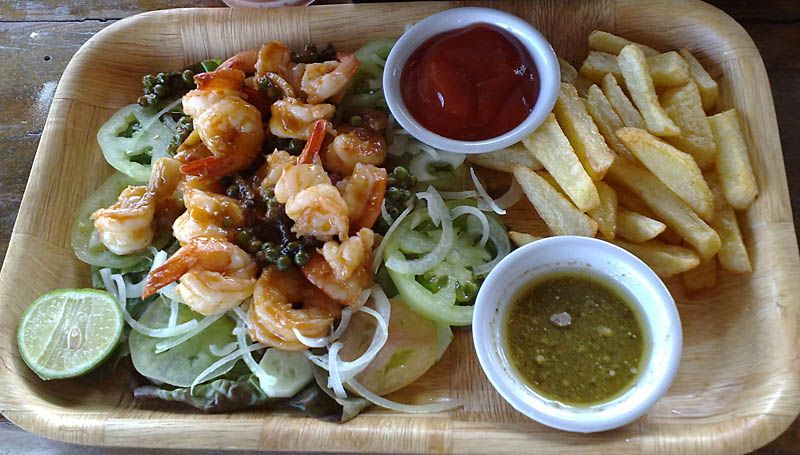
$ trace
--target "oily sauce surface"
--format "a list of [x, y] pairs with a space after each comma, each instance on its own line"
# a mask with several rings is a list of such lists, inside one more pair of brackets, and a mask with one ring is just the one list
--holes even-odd
[[403, 69], [400, 82], [403, 100], [414, 118], [426, 128], [448, 138], [471, 141], [493, 138], [509, 131], [521, 123], [533, 109], [539, 93], [539, 76], [532, 57], [517, 38], [504, 30], [488, 24], [477, 24], [465, 28], [442, 33], [431, 38], [414, 51]]
[[606, 401], [626, 391], [638, 373], [644, 350], [644, 341], [640, 321], [624, 297], [602, 281], [582, 275], [558, 273], [538, 280], [520, 293], [512, 303], [505, 328], [507, 348], [511, 363], [532, 389], [544, 396], [566, 404], [585, 405]]

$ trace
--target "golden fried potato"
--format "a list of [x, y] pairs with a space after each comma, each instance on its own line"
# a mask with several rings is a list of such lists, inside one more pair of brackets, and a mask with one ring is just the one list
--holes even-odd
[[713, 135], [718, 147], [716, 161], [716, 169], [719, 174], [723, 193], [728, 203], [735, 209], [744, 210], [752, 203], [758, 193], [754, 174], [751, 165], [743, 133], [735, 109], [730, 110], [717, 114], [708, 118]]
[[568, 62], [562, 58], [558, 57], [560, 72], [561, 82], [575, 84], [578, 76], [578, 71]]
[[680, 130], [661, 107], [658, 100], [645, 56], [641, 49], [632, 44], [622, 49], [618, 56], [618, 64], [628, 90], [634, 103], [639, 110], [649, 131], [659, 136], [674, 136], [680, 134]]
[[663, 183], [686, 203], [705, 220], [710, 220], [714, 212], [713, 197], [707, 185], [697, 164], [691, 156], [679, 150], [644, 130], [626, 127], [618, 130], [616, 134], [635, 157]]
[[701, 261], [699, 265], [693, 269], [684, 272], [681, 277], [685, 288], [690, 294], [714, 287], [717, 279], [717, 260], [715, 256], [707, 260]]
[[580, 210], [584, 212], [599, 205], [599, 197], [595, 186], [573, 150], [572, 146], [557, 122], [554, 115], [550, 114], [543, 124], [532, 134], [523, 139], [523, 144], [554, 178], [558, 185]]
[[609, 181], [630, 191], [644, 202], [654, 213], [656, 218], [675, 230], [686, 242], [697, 250], [701, 258], [706, 259], [712, 257], [720, 248], [721, 243], [718, 234], [706, 224], [682, 199], [675, 194], [654, 175], [639, 164], [623, 158], [617, 158], [606, 176]]
[[[593, 180], [601, 180], [615, 158], [614, 152], [610, 150], [579, 96], [575, 87], [571, 85], [562, 83], [561, 88], [553, 112], [586, 171]], [[563, 188], [565, 186], [551, 170]]]
[[533, 169], [541, 169], [542, 165], [538, 161], [525, 147], [522, 143], [518, 143], [493, 152], [467, 155], [466, 160], [473, 164], [498, 171], [510, 173], [513, 171], [513, 166], [519, 165]]
[[653, 79], [654, 86], [659, 87], [671, 87], [683, 85], [690, 80], [689, 68], [687, 63], [675, 50], [657, 55], [648, 57], [647, 61], [650, 71], [651, 78]]
[[600, 204], [595, 208], [586, 213], [597, 223], [599, 232], [608, 240], [613, 240], [616, 233], [618, 204], [616, 193], [612, 187], [601, 181], [596, 183], [598, 194], [600, 198]]
[[733, 209], [724, 198], [720, 178], [717, 172], [710, 172], [705, 175], [714, 196], [716, 210], [710, 224], [719, 234], [721, 241], [721, 247], [718, 253], [720, 265], [727, 270], [739, 273], [751, 273], [753, 269], [738, 223], [736, 215]]
[[659, 235], [666, 229], [666, 225], [657, 220], [651, 218], [636, 212], [630, 211], [624, 208], [619, 208], [617, 214], [617, 219], [616, 234], [625, 239], [635, 243], [641, 243], [655, 238]]
[[508, 235], [510, 239], [516, 247], [520, 247], [527, 244], [543, 238], [529, 234], [515, 231], [509, 231]]
[[593, 237], [597, 230], [597, 223], [579, 210], [563, 195], [550, 185], [547, 181], [530, 169], [520, 166], [515, 166], [513, 172], [514, 176], [522, 188], [526, 196], [533, 205], [539, 215], [554, 235], [576, 235]]
[[657, 240], [652, 240], [642, 243], [633, 243], [615, 239], [614, 243], [638, 257], [650, 267], [652, 268], [655, 273], [661, 277], [666, 278], [691, 270], [699, 265], [700, 259], [694, 251], [683, 247], [664, 243]]
[[719, 94], [719, 89], [718, 85], [696, 58], [686, 49], [680, 49], [679, 52], [688, 65], [691, 78], [693, 79], [697, 86], [701, 97], [704, 110], [708, 112], [714, 108]]
[[586, 98], [584, 101], [588, 112], [594, 121], [609, 147], [618, 154], [628, 157], [633, 157], [624, 145], [616, 135], [615, 132], [624, 126], [619, 116], [615, 111], [602, 91], [597, 85], [593, 85], [588, 89]]
[[701, 170], [707, 170], [713, 167], [716, 153], [716, 144], [707, 118], [703, 109], [699, 92], [696, 85], [693, 81], [689, 81], [684, 86], [664, 90], [659, 96], [659, 101], [667, 114], [679, 128], [681, 132], [678, 136], [666, 137], [667, 142], [692, 156]]
[[616, 111], [622, 121], [624, 126], [633, 127], [645, 129], [646, 127], [644, 120], [639, 111], [635, 108], [630, 100], [619, 86], [616, 78], [609, 74], [604, 77], [602, 83], [603, 92], [615, 111]]
[[645, 45], [631, 41], [604, 31], [594, 30], [588, 35], [588, 43], [590, 48], [596, 50], [617, 55], [625, 46], [634, 44], [641, 48], [645, 55], [649, 56], [658, 55], [658, 51]]

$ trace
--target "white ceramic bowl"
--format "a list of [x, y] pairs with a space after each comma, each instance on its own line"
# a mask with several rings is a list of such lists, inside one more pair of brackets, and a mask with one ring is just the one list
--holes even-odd
[[[386, 61], [383, 79], [384, 94], [390, 111], [399, 124], [414, 137], [422, 142], [442, 150], [469, 154], [495, 151], [518, 142], [541, 125], [552, 110], [560, 88], [560, 72], [556, 55], [548, 41], [532, 26], [526, 21], [516, 16], [498, 10], [487, 8], [467, 7], [447, 10], [430, 16], [417, 23], [405, 32], [393, 47]], [[403, 101], [400, 89], [400, 80], [403, 68], [407, 60], [416, 49], [430, 38], [444, 32], [465, 27], [476, 23], [483, 23], [493, 25], [505, 30], [517, 38], [529, 52], [538, 70], [540, 86], [540, 91], [533, 110], [523, 122], [503, 135], [479, 141], [467, 141], [451, 139], [437, 134], [425, 128], [414, 119]]]
[[[563, 430], [587, 433], [607, 430], [628, 424], [644, 414], [668, 389], [679, 365], [682, 346], [682, 331], [679, 316], [673, 299], [662, 282], [648, 266], [628, 252], [610, 243], [586, 237], [562, 236], [543, 239], [519, 248], [501, 261], [490, 273], [480, 288], [474, 311], [472, 329], [474, 343], [482, 369], [498, 392], [516, 409], [531, 418], [545, 425]], [[631, 388], [611, 401], [588, 407], [569, 406], [541, 396], [526, 385], [511, 365], [505, 351], [502, 335], [509, 304], [519, 290], [538, 276], [558, 270], [567, 270], [605, 278], [604, 282], [612, 284], [635, 305], [643, 324], [646, 337], [643, 367]]]

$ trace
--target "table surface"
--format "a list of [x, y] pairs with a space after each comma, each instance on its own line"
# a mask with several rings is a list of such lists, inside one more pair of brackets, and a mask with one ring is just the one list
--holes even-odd
[[[5, 256], [9, 239], [51, 101], [60, 77], [67, 63], [82, 44], [100, 30], [117, 20], [143, 11], [181, 7], [219, 7], [225, 5], [219, 0], [39, 0], [4, 0], [0, 5], [0, 59], [3, 63], [3, 76], [0, 80], [0, 99], [4, 100], [0, 115], [0, 142], [4, 149], [0, 155], [0, 261]], [[714, 0], [709, 2], [724, 10], [742, 24], [756, 43], [766, 64], [776, 108], [796, 228], [800, 213], [800, 46], [800, 0]], [[40, 453], [93, 454], [156, 454], [155, 450], [90, 448], [47, 440], [19, 429], [0, 416], [0, 454]], [[800, 453], [800, 417], [783, 434], [758, 453]], [[173, 454], [182, 454], [190, 451], [169, 451]]]

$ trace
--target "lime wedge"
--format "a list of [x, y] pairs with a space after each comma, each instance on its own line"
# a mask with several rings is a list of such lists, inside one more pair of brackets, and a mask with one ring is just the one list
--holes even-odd
[[111, 354], [119, 342], [124, 324], [123, 316], [117, 300], [109, 293], [92, 289], [63, 289], [53, 291], [38, 298], [29, 307], [21, 318], [17, 334], [19, 350], [24, 361], [38, 376], [45, 380], [75, 377], [85, 374], [96, 367]]

